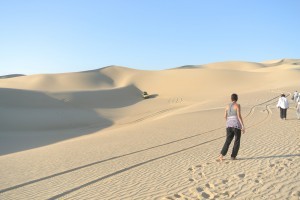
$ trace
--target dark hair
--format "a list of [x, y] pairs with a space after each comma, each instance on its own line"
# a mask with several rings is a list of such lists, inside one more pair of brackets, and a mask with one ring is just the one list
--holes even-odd
[[281, 97], [285, 97], [285, 94], [281, 94]]
[[237, 101], [238, 99], [238, 95], [234, 93], [234, 94], [231, 95], [231, 100], [233, 101]]

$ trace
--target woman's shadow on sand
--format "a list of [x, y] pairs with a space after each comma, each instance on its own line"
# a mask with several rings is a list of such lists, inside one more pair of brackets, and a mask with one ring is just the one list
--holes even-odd
[[300, 154], [290, 154], [286, 155], [276, 155], [266, 156], [250, 157], [239, 158], [238, 160], [256, 160], [263, 159], [282, 158], [296, 157], [300, 157]]

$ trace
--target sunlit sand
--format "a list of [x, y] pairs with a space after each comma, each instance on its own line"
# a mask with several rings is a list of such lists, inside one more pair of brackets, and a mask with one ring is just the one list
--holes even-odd
[[[263, 62], [224, 62], [193, 66], [193, 65], [158, 71], [146, 71], [117, 66], [113, 66], [89, 71], [59, 74], [47, 74], [0, 78], [0, 199], [164, 199], [300, 199], [300, 120], [297, 120], [295, 105], [289, 95], [300, 88], [300, 59], [282, 59]], [[236, 160], [230, 160], [230, 154], [221, 162], [216, 161], [225, 140], [224, 108], [230, 101], [231, 93], [238, 93], [247, 133], [242, 135], [240, 150]], [[286, 122], [279, 119], [279, 110], [275, 107], [280, 93], [285, 93], [290, 101]], [[145, 100], [141, 94], [145, 91], [149, 94], [149, 98]]]

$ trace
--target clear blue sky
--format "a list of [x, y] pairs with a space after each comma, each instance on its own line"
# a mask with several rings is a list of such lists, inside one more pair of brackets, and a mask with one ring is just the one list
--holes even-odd
[[29, 74], [71, 72], [95, 69], [110, 65], [120, 65], [138, 69], [157, 70], [171, 68], [191, 64], [202, 64], [214, 62], [235, 60], [256, 62], [282, 58], [300, 58], [300, 0], [140, 0], [0, 0], [0, 75], [19, 73]]

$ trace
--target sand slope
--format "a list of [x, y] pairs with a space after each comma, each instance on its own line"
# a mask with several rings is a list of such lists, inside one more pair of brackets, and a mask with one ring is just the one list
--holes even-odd
[[[295, 104], [291, 101], [287, 120], [281, 122], [276, 104], [279, 94], [283, 92], [288, 95], [295, 90], [300, 90], [300, 59], [282, 59], [259, 63], [234, 61], [182, 67], [158, 71], [146, 71], [114, 66], [84, 72], [23, 76], [0, 80], [0, 175], [1, 179], [0, 192], [0, 199], [299, 199], [300, 195], [300, 137], [300, 121], [296, 119]], [[222, 163], [215, 161], [223, 144], [225, 136], [223, 113], [232, 91], [238, 93], [247, 130], [243, 137], [238, 161], [226, 160]], [[153, 97], [144, 101], [141, 95], [141, 91], [147, 91]]]

